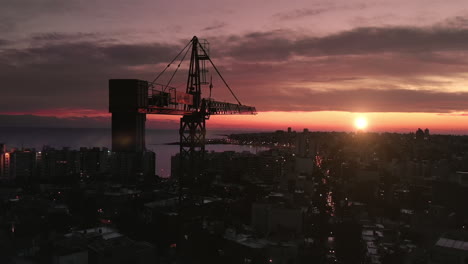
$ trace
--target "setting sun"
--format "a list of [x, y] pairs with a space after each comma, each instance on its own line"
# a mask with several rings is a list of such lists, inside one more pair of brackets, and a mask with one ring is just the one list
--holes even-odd
[[367, 122], [366, 118], [362, 117], [360, 117], [355, 120], [355, 127], [360, 130], [362, 130], [366, 128], [368, 123]]

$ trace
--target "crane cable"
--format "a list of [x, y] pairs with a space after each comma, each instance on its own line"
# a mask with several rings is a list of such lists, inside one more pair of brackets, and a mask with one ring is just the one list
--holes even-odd
[[153, 81], [148, 84], [153, 85], [158, 79], [171, 65], [182, 53], [192, 42], [193, 41], [189, 41], [185, 47], [177, 54], [174, 58], [166, 67], [163, 71], [159, 73], [159, 74]]
[[210, 57], [205, 50], [202, 45], [199, 44], [199, 45], [201, 49], [204, 53], [210, 62], [213, 67], [220, 77], [224, 83], [238, 103], [239, 105], [243, 105], [241, 103], [230, 87], [225, 80], [217, 68], [212, 61]]
[[171, 82], [173, 78], [177, 72], [185, 58], [188, 53], [188, 51], [191, 49], [187, 49], [187, 50], [182, 58], [179, 63], [176, 69], [173, 73], [171, 77], [167, 83], [167, 84], [163, 89], [162, 91], [165, 92], [165, 91], [169, 86], [169, 85]]
[[211, 101], [212, 90], [213, 86], [212, 79], [212, 74], [211, 76], [209, 88], [209, 92], [210, 90], [209, 94], [209, 98]]

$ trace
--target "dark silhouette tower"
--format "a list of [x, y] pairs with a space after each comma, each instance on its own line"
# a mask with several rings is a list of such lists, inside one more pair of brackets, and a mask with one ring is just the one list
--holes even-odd
[[112, 170], [113, 180], [125, 184], [134, 184], [145, 179], [148, 179], [155, 174], [155, 167], [154, 163], [155, 153], [146, 150], [145, 141], [145, 131], [146, 113], [139, 113], [139, 109], [148, 107], [148, 82], [135, 79], [111, 79], [109, 82], [109, 110], [112, 114], [112, 152], [113, 150]]
[[148, 82], [134, 79], [111, 79], [109, 82], [109, 110], [112, 114], [112, 152], [140, 152], [145, 151], [145, 130], [146, 114], [138, 111], [139, 108], [146, 108], [148, 105]]

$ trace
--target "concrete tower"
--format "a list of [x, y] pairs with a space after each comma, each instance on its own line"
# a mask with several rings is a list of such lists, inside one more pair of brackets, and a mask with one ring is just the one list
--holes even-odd
[[146, 114], [138, 112], [138, 109], [147, 107], [148, 103], [148, 82], [134, 79], [111, 79], [109, 82], [109, 110], [112, 114], [112, 152], [140, 152], [145, 151], [145, 130]]
[[111, 79], [109, 82], [109, 110], [112, 114], [112, 145], [113, 157], [111, 163], [111, 170], [114, 181], [126, 184], [134, 184], [155, 175], [155, 153], [146, 150], [145, 141], [145, 130], [146, 114], [138, 111], [148, 107], [148, 82], [135, 79]]

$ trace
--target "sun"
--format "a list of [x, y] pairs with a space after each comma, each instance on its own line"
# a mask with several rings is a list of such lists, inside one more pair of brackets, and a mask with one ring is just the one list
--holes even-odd
[[368, 123], [366, 118], [362, 117], [359, 117], [355, 119], [355, 127], [359, 130], [363, 130], [367, 127]]

